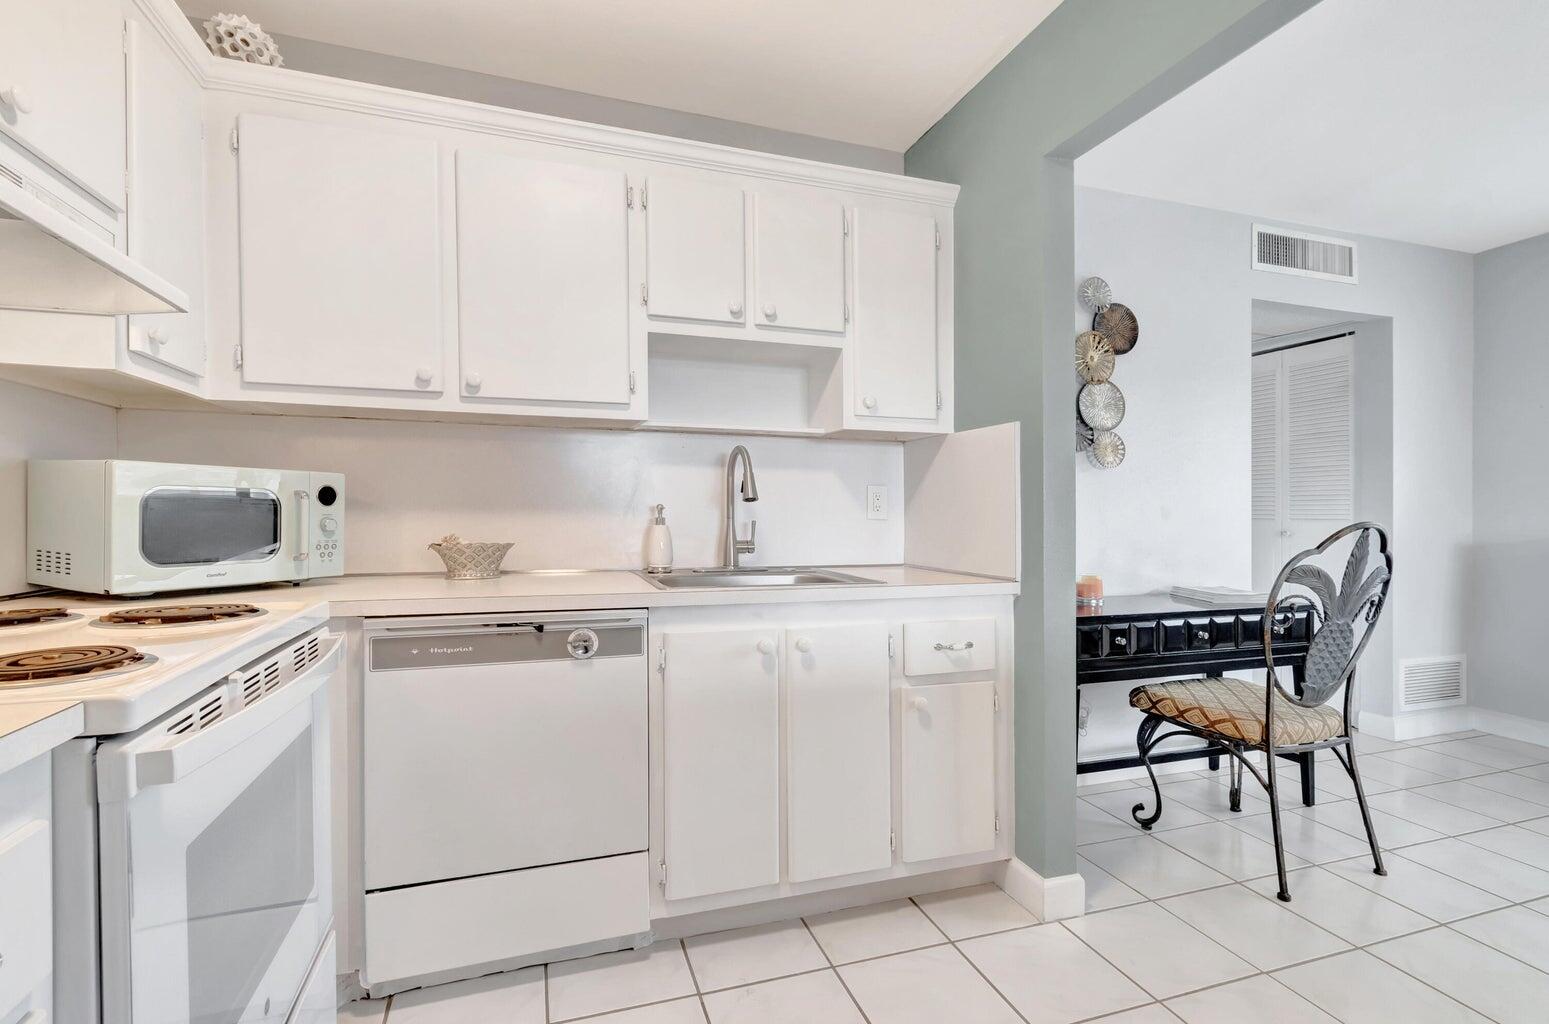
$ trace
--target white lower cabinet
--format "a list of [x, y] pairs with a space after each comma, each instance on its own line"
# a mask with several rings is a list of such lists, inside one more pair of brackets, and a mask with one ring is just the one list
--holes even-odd
[[788, 629], [785, 640], [788, 858], [787, 877], [794, 883], [887, 868], [891, 864], [891, 781], [888, 640], [886, 623]]
[[902, 708], [902, 854], [904, 861], [924, 861], [992, 849], [996, 842], [995, 766], [996, 698], [994, 681], [905, 685], [900, 692]]
[[54, 969], [53, 932], [54, 925], [51, 808], [52, 788], [50, 758], [46, 753], [0, 774], [0, 1021], [47, 1022], [52, 1006], [51, 979]]
[[663, 639], [665, 660], [662, 690], [666, 897], [676, 899], [775, 885], [779, 882], [779, 630], [773, 629], [671, 633]]

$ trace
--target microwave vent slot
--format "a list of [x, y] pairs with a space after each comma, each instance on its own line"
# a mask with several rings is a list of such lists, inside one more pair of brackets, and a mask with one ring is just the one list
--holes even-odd
[[71, 552], [40, 548], [33, 548], [33, 566], [35, 572], [64, 576], [69, 576], [73, 574], [73, 560]]

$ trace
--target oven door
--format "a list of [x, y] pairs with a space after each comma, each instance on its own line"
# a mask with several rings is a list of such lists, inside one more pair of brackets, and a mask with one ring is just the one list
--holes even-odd
[[309, 475], [302, 472], [113, 461], [110, 482], [112, 506], [109, 551], [111, 593], [119, 594], [290, 581], [307, 578], [310, 513]]
[[[98, 756], [104, 1023], [239, 1024], [286, 1020], [332, 927], [329, 773], [328, 682], [339, 664], [342, 638], [313, 634], [265, 660], [287, 668], [278, 685], [255, 698], [247, 669], [138, 733], [103, 745]], [[288, 667], [306, 661], [309, 642], [315, 661], [298, 671]]]

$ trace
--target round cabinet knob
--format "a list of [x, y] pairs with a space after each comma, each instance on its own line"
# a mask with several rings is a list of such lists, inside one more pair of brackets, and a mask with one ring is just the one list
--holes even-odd
[[728, 306], [728, 312], [731, 317], [738, 319], [742, 317], [744, 310], [743, 304], [739, 301], [733, 301]]
[[338, 521], [336, 517], [332, 515], [323, 515], [319, 521], [319, 528], [326, 534], [330, 534], [336, 531], [338, 527]]
[[0, 101], [18, 113], [29, 113], [32, 109], [31, 103], [25, 92], [19, 87], [14, 85], [0, 90]]
[[416, 384], [421, 387], [427, 387], [432, 383], [434, 378], [431, 370], [427, 368], [420, 368], [416, 371], [415, 378]]
[[809, 653], [813, 647], [812, 641], [804, 637], [796, 640], [795, 645], [796, 649], [802, 653]]
[[757, 642], [757, 648], [760, 653], [766, 655], [774, 654], [775, 646], [772, 640], [764, 639]]
[[466, 390], [470, 392], [477, 392], [482, 385], [482, 376], [476, 373], [471, 373], [466, 376], [465, 381]]
[[874, 410], [877, 406], [877, 401], [875, 397], [870, 395], [863, 397], [862, 402], [863, 407], [869, 410]]
[[765, 304], [762, 309], [762, 313], [765, 319], [772, 322], [777, 320], [777, 312], [776, 307], [772, 304]]
[[928, 705], [928, 699], [922, 696], [916, 696], [909, 699], [909, 705], [912, 709], [919, 710], [924, 710]]
[[167, 339], [167, 333], [162, 327], [154, 327], [147, 330], [146, 335], [147, 340], [158, 345], [164, 343]]

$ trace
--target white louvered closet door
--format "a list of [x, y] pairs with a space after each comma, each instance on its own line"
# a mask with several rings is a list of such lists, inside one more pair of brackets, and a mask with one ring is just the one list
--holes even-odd
[[1353, 348], [1349, 337], [1253, 357], [1252, 491], [1254, 587], [1267, 589], [1285, 561], [1355, 519], [1354, 481]]

